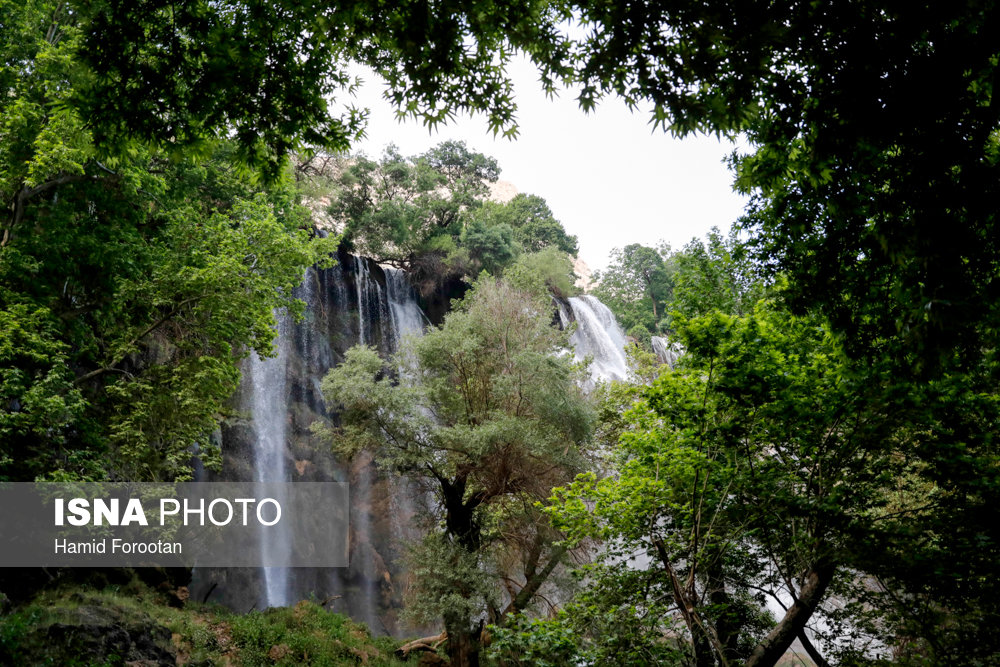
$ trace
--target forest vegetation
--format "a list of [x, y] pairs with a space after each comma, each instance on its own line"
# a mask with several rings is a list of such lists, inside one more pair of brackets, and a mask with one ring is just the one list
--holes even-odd
[[[228, 412], [244, 358], [274, 353], [275, 311], [303, 315], [292, 291], [310, 265], [330, 266], [338, 246], [406, 270], [424, 293], [456, 279], [471, 287], [441, 323], [388, 360], [361, 346], [328, 374], [322, 389], [341, 417], [316, 429], [346, 457], [363, 448], [387, 471], [425, 484], [437, 502], [425, 538], [413, 547], [413, 613], [444, 632], [402, 648], [457, 665], [776, 665], [796, 641], [814, 664], [988, 665], [1000, 656], [999, 523], [1000, 297], [1000, 105], [994, 97], [1000, 63], [1000, 8], [994, 2], [614, 2], [545, 0], [399, 3], [0, 1], [0, 481], [181, 480], [221, 460], [213, 432]], [[680, 249], [623, 245], [594, 288], [636, 341], [664, 335], [686, 351], [672, 369], [636, 345], [633, 379], [585, 393], [576, 381], [586, 369], [565, 353], [569, 333], [552, 326], [555, 305], [576, 294], [571, 261], [578, 243], [538, 195], [488, 200], [500, 165], [456, 141], [419, 155], [345, 156], [335, 174], [309, 174], [310, 157], [347, 154], [367, 115], [351, 105], [351, 63], [373, 67], [400, 115], [436, 126], [465, 111], [481, 113], [494, 133], [517, 137], [517, 110], [506, 68], [516, 53], [530, 58], [546, 91], [572, 86], [584, 111], [614, 94], [666, 132], [743, 137], [750, 149], [731, 158], [734, 183], [751, 201], [732, 233], [715, 232]], [[397, 661], [364, 631], [314, 605], [206, 620], [221, 610], [163, 608], [145, 589], [69, 592], [61, 574], [21, 599], [16, 574], [0, 576], [0, 661], [60, 659], [34, 652], [55, 629], [110, 612], [116, 628], [139, 607], [180, 638], [162, 642], [204, 661], [305, 664], [310, 652], [323, 665]], [[319, 187], [329, 198], [336, 234], [317, 233], [308, 206]], [[238, 650], [226, 658], [206, 632], [224, 625]]]

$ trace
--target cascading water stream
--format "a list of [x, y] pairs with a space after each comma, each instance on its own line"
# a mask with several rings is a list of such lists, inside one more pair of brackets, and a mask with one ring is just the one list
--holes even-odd
[[[578, 297], [571, 297], [568, 302], [572, 312], [572, 319], [578, 325], [570, 340], [576, 359], [583, 360], [586, 356], [591, 356], [590, 374], [593, 379], [606, 381], [627, 379], [630, 375], [625, 351], [626, 337], [609, 308], [593, 296], [586, 295]], [[571, 320], [568, 314], [560, 307], [560, 317], [564, 327], [568, 326]]]
[[678, 360], [684, 352], [684, 348], [681, 344], [672, 342], [666, 337], [654, 336], [651, 339], [651, 347], [658, 360], [672, 369], [676, 366]]
[[[276, 313], [277, 324], [276, 357], [261, 359], [253, 352], [249, 361], [248, 378], [252, 393], [250, 403], [255, 431], [253, 447], [255, 482], [285, 482], [289, 478], [285, 454], [287, 423], [287, 370], [291, 339], [289, 317], [284, 313]], [[273, 526], [261, 527], [260, 548], [264, 562], [288, 562], [293, 537], [287, 533], [287, 523], [279, 522]], [[289, 601], [288, 569], [283, 567], [264, 567], [263, 574], [265, 584], [261, 603], [266, 607], [287, 605]]]
[[[430, 322], [418, 304], [417, 296], [404, 271], [391, 267], [383, 267], [386, 275], [386, 290], [391, 322], [393, 352], [398, 354], [406, 337], [422, 335], [426, 327], [430, 326]], [[392, 495], [391, 499], [392, 519], [391, 525], [396, 540], [402, 545], [418, 538], [419, 534], [415, 527], [414, 519], [420, 499], [429, 502], [428, 494], [420, 490], [414, 482], [398, 476], [392, 480]], [[399, 370], [400, 374], [406, 374], [405, 362], [401, 362]]]
[[[382, 311], [381, 305], [382, 297], [380, 286], [371, 277], [367, 259], [356, 255], [354, 259], [358, 323], [358, 342], [363, 345], [373, 344], [372, 332], [374, 321], [378, 319]], [[374, 540], [372, 520], [372, 499], [373, 471], [370, 462], [363, 462], [357, 469], [355, 482], [352, 489], [352, 496], [356, 499], [358, 511], [352, 513], [352, 531], [356, 544], [352, 544], [351, 553], [356, 554], [362, 553], [362, 549], [374, 552]], [[377, 616], [377, 592], [374, 581], [367, 576], [361, 584], [362, 591], [360, 615], [369, 627], [374, 627]]]
[[387, 297], [389, 308], [393, 341], [393, 352], [398, 352], [404, 336], [421, 334], [426, 326], [430, 324], [417, 302], [416, 295], [404, 271], [390, 267], [383, 267], [385, 272]]
[[378, 281], [372, 278], [368, 259], [355, 256], [354, 260], [356, 272], [355, 276], [356, 290], [358, 303], [359, 343], [365, 345], [372, 345], [376, 343], [374, 339], [374, 327], [376, 323], [383, 323], [386, 315], [386, 303], [381, 286]]

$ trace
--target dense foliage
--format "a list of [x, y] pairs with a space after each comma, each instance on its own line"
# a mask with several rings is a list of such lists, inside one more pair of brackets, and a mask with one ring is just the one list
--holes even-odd
[[996, 329], [996, 223], [999, 106], [991, 103], [1000, 50], [992, 36], [1000, 19], [1000, 8], [989, 2], [887, 3], [874, 0], [835, 7], [798, 0], [719, 3], [499, 2], [480, 0], [474, 3], [405, 4], [391, 7], [365, 2], [337, 8], [319, 3], [276, 3], [250, 8], [241, 3], [91, 4], [76, 10], [84, 20], [83, 55], [96, 73], [78, 98], [104, 138], [136, 134], [180, 146], [236, 127], [242, 151], [264, 162], [307, 140], [341, 149], [357, 125], [329, 114], [323, 94], [346, 88], [345, 63], [352, 59], [372, 66], [390, 83], [387, 94], [402, 115], [421, 117], [433, 125], [463, 110], [486, 110], [493, 130], [514, 132], [516, 107], [505, 70], [514, 52], [520, 49], [539, 67], [545, 88], [561, 81], [577, 86], [582, 107], [591, 108], [602, 95], [617, 94], [634, 107], [651, 107], [654, 123], [675, 132], [745, 133], [753, 152], [735, 160], [738, 186], [757, 197], [745, 222], [761, 260], [776, 271], [795, 274], [787, 295], [800, 310], [819, 305], [858, 354], [881, 354], [886, 338], [899, 337], [902, 347], [894, 353], [902, 368], [916, 366], [929, 372], [949, 364], [949, 349], [974, 357], [994, 343], [982, 322]]
[[990, 629], [998, 615], [993, 573], [998, 539], [993, 510], [1000, 490], [992, 426], [999, 418], [993, 352], [974, 368], [917, 384], [898, 374], [891, 354], [875, 362], [854, 359], [822, 315], [796, 316], [781, 305], [789, 285], [782, 279], [766, 293], [741, 280], [729, 253], [689, 253], [696, 266], [686, 313], [676, 308], [674, 336], [686, 350], [678, 367], [651, 372], [641, 353], [636, 353], [636, 380], [651, 384], [610, 387], [602, 393], [600, 436], [616, 444], [613, 471], [606, 477], [589, 474], [555, 493], [553, 510], [558, 525], [576, 540], [598, 540], [606, 545], [605, 555], [579, 573], [589, 585], [557, 618], [500, 629], [498, 652], [566, 650], [578, 660], [593, 661], [627, 653], [633, 663], [774, 664], [796, 639], [816, 664], [877, 663], [879, 658], [903, 664], [988, 664], [998, 649]]
[[[327, 394], [345, 407], [344, 431], [378, 453], [386, 466], [431, 479], [439, 494], [444, 522], [415, 557], [424, 576], [423, 603], [444, 619], [456, 663], [473, 663], [485, 621], [497, 622], [495, 654], [501, 662], [546, 655], [565, 660], [773, 664], [796, 636], [812, 652], [859, 663], [881, 649], [897, 661], [984, 664], [996, 659], [998, 524], [997, 410], [1000, 261], [996, 218], [1000, 179], [1000, 107], [994, 99], [1000, 56], [997, 3], [780, 2], [434, 2], [412, 3], [70, 2], [0, 0], [0, 465], [0, 479], [184, 477], [193, 448], [211, 454], [209, 434], [237, 380], [240, 356], [269, 349], [273, 308], [297, 308], [289, 293], [305, 267], [327, 255], [333, 242], [311, 239], [283, 160], [292, 150], [345, 150], [365, 117], [347, 103], [350, 61], [368, 64], [385, 77], [398, 112], [434, 125], [463, 110], [485, 110], [492, 130], [514, 135], [516, 108], [504, 68], [519, 49], [540, 68], [542, 85], [574, 84], [585, 110], [609, 93], [651, 110], [654, 123], [674, 132], [744, 133], [751, 150], [733, 158], [737, 186], [753, 198], [741, 225], [745, 247], [716, 235], [678, 251], [626, 245], [602, 278], [602, 293], [638, 338], [668, 332], [685, 344], [688, 359], [675, 371], [642, 371], [651, 386], [609, 392], [600, 430], [614, 449], [613, 471], [569, 481], [591, 421], [542, 302], [531, 301], [549, 289], [566, 294], [566, 257], [576, 246], [540, 199], [525, 196], [503, 205], [484, 201], [497, 165], [452, 143], [410, 160], [391, 151], [379, 161], [355, 158], [343, 172], [334, 208], [354, 247], [428, 278], [504, 273], [506, 287], [484, 280], [462, 310], [413, 349], [415, 366], [397, 374], [368, 350], [357, 350], [327, 379]], [[517, 616], [568, 545], [602, 539], [611, 556], [585, 573], [588, 590], [551, 623]], [[520, 559], [523, 588], [497, 595], [499, 551]], [[565, 546], [532, 503], [557, 483], [554, 518], [571, 536]], [[815, 616], [850, 645], [809, 641], [803, 629]], [[763, 595], [791, 603], [779, 619], [762, 612]]]
[[647, 347], [651, 336], [671, 335], [687, 319], [716, 311], [737, 315], [746, 314], [764, 293], [769, 282], [761, 273], [734, 232], [725, 237], [714, 228], [704, 240], [693, 239], [677, 252], [662, 243], [656, 248], [635, 244], [613, 249], [608, 268], [593, 274], [596, 284], [592, 290], [615, 314], [618, 320], [628, 334]]
[[346, 248], [408, 271], [413, 282], [428, 292], [450, 279], [474, 280], [483, 270], [497, 276], [522, 256], [551, 249], [574, 256], [577, 250], [576, 238], [568, 235], [540, 196], [519, 194], [504, 204], [488, 199], [491, 184], [496, 183], [500, 170], [495, 160], [468, 149], [464, 142], [446, 141], [418, 156], [406, 159], [391, 145], [378, 162], [361, 155], [347, 159], [334, 179], [336, 195], [329, 211], [334, 221], [343, 225]]
[[[672, 600], [657, 616], [667, 628], [676, 623], [689, 639], [695, 665], [741, 660], [749, 664], [772, 664], [803, 631], [838, 571], [843, 578], [859, 577], [856, 557], [871, 533], [889, 530], [890, 522], [872, 522], [889, 501], [888, 488], [910, 481], [900, 451], [913, 445], [907, 435], [894, 430], [896, 416], [887, 414], [885, 399], [878, 395], [885, 378], [856, 376], [829, 332], [817, 321], [791, 317], [762, 302], [746, 317], [736, 318], [717, 313], [689, 321], [681, 330], [687, 352], [683, 368], [661, 375], [626, 416], [627, 428], [619, 441], [617, 475], [600, 481], [591, 476], [558, 493], [561, 523], [580, 536], [598, 537], [614, 545], [620, 559], [639, 553], [649, 559], [649, 569], [629, 573], [608, 564], [594, 568], [594, 575], [604, 588], [617, 581], [618, 600], [608, 593], [602, 602], [619, 606], [625, 601], [641, 607], [646, 599]], [[797, 599], [796, 612], [774, 624], [761, 616], [761, 593]], [[621, 641], [657, 643], [656, 634], [648, 629]]]
[[70, 104], [82, 75], [75, 57], [82, 36], [72, 16], [43, 3], [8, 3], [3, 6], [2, 76], [0, 85], [0, 195], [5, 205], [0, 230], [0, 479], [89, 478], [164, 479], [188, 476], [194, 446], [210, 464], [214, 457], [210, 435], [238, 381], [238, 361], [252, 350], [270, 352], [274, 307], [299, 308], [290, 297], [305, 268], [329, 254], [333, 240], [309, 239], [309, 221], [286, 175], [265, 187], [233, 161], [234, 145], [222, 140], [206, 146], [199, 153], [169, 155], [140, 142], [122, 143], [114, 153], [95, 147], [90, 123]]

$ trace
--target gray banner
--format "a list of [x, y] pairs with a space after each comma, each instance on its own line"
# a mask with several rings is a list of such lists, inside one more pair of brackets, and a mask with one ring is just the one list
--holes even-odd
[[340, 567], [348, 565], [348, 485], [343, 483], [308, 482], [296, 483], [222, 483], [0, 483], [0, 567], [49, 566], [179, 566], [224, 567], [241, 566]]

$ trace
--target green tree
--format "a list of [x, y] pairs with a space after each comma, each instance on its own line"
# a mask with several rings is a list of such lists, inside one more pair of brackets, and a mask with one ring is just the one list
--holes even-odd
[[222, 140], [203, 147], [203, 153], [172, 156], [136, 141], [110, 153], [94, 146], [91, 124], [70, 103], [87, 78], [75, 55], [82, 40], [78, 16], [62, 4], [31, 2], [3, 6], [4, 36], [0, 44], [0, 198], [4, 203], [0, 226], [0, 319], [4, 323], [0, 356], [0, 479], [26, 480], [41, 477], [159, 479], [189, 476], [192, 447], [196, 442], [209, 463], [214, 459], [210, 436], [238, 380], [238, 361], [252, 350], [270, 352], [274, 308], [300, 309], [290, 296], [304, 269], [330, 252], [333, 241], [309, 240], [308, 218], [286, 176], [266, 188], [234, 165], [235, 145]]
[[[344, 237], [347, 247], [359, 253], [413, 272], [418, 281], [432, 280], [455, 273], [461, 276], [467, 268], [457, 254], [468, 210], [479, 206], [488, 193], [488, 183], [496, 181], [499, 170], [495, 160], [468, 150], [463, 142], [444, 142], [426, 153], [411, 159], [405, 158], [391, 145], [378, 162], [359, 156], [348, 160], [337, 180], [338, 190], [329, 211], [335, 218], [346, 224]], [[477, 236], [475, 251], [491, 253], [495, 248], [489, 241], [503, 242], [503, 233], [492, 233], [480, 227], [470, 233]], [[490, 234], [499, 238], [482, 239]], [[508, 253], [513, 252], [508, 238]]]
[[[464, 142], [446, 141], [418, 156], [406, 159], [391, 145], [377, 162], [360, 155], [345, 160], [335, 182], [336, 192], [329, 210], [332, 216], [345, 224], [345, 245], [356, 252], [410, 271], [416, 283], [431, 291], [447, 278], [475, 279], [482, 270], [498, 276], [524, 253], [535, 254], [550, 250], [576, 254], [576, 238], [568, 235], [541, 197], [521, 195], [504, 204], [487, 200], [489, 184], [496, 181], [500, 170], [495, 160], [468, 149]], [[563, 262], [550, 253], [544, 256], [553, 259], [562, 270]]]
[[493, 225], [505, 224], [513, 229], [517, 240], [524, 252], [537, 252], [547, 247], [554, 247], [571, 256], [575, 256], [578, 251], [577, 240], [575, 236], [568, 235], [561, 223], [555, 217], [544, 199], [538, 196], [520, 193], [504, 204], [488, 202], [477, 211], [477, 215]]
[[464, 229], [460, 238], [461, 248], [468, 254], [471, 271], [473, 275], [478, 275], [479, 271], [484, 270], [493, 274], [498, 274], [519, 255], [519, 248], [514, 236], [514, 231], [506, 224], [488, 226], [479, 219], [473, 218]]
[[[917, 490], [913, 464], [904, 455], [919, 438], [917, 430], [901, 416], [889, 415], [891, 378], [886, 372], [857, 367], [842, 351], [830, 331], [814, 318], [795, 318], [763, 301], [743, 318], [714, 313], [688, 321], [680, 332], [687, 350], [684, 368], [661, 374], [627, 415], [617, 451], [616, 474], [601, 480], [590, 474], [555, 494], [557, 525], [577, 539], [594, 538], [610, 544], [610, 559], [587, 571], [595, 588], [585, 597], [577, 629], [597, 642], [622, 642], [647, 649], [681, 629], [693, 664], [774, 665], [796, 638], [819, 655], [803, 632], [812, 615], [825, 613], [821, 603], [838, 586], [847, 587], [873, 571], [864, 560], [873, 553], [863, 545], [895, 537], [893, 521], [880, 522], [892, 493]], [[635, 636], [627, 621], [619, 625], [616, 636], [600, 636], [600, 614], [633, 614], [649, 636]], [[763, 595], [795, 600], [780, 619], [770, 620], [762, 614]], [[649, 567], [630, 572], [619, 563], [640, 554], [648, 558]], [[923, 510], [915, 506], [900, 509], [896, 519], [917, 517]], [[840, 620], [858, 628], [871, 620], [862, 612], [858, 618]], [[659, 618], [659, 629], [648, 627], [650, 610]]]
[[629, 330], [637, 326], [644, 327], [650, 334], [660, 332], [660, 320], [664, 315], [664, 304], [670, 300], [673, 287], [673, 269], [669, 262], [670, 250], [666, 245], [656, 248], [635, 244], [612, 250], [609, 268], [594, 274], [597, 286], [591, 291], [615, 313], [624, 329]]
[[341, 411], [341, 425], [333, 434], [339, 450], [351, 453], [363, 448], [372, 450], [383, 469], [401, 472], [429, 482], [438, 500], [440, 522], [417, 549], [414, 559], [418, 580], [410, 610], [428, 619], [443, 619], [452, 663], [459, 665], [477, 665], [484, 622], [502, 623], [507, 616], [527, 609], [545, 580], [562, 561], [567, 550], [555, 544], [558, 537], [533, 505], [550, 494], [550, 489], [584, 469], [591, 428], [591, 410], [576, 381], [579, 371], [570, 359], [557, 353], [566, 345], [565, 335], [552, 326], [548, 299], [522, 292], [492, 278], [483, 278], [438, 328], [415, 340], [395, 362], [409, 365], [395, 379], [384, 372], [384, 362], [368, 347], [351, 348], [343, 365], [331, 370], [323, 382], [324, 396]]
[[503, 275], [505, 280], [521, 289], [540, 295], [552, 294], [560, 298], [567, 298], [574, 295], [579, 291], [574, 285], [576, 277], [573, 271], [573, 261], [568, 255], [551, 246], [540, 251], [520, 255], [514, 263], [505, 268]]
[[927, 434], [898, 453], [914, 462], [916, 473], [947, 503], [925, 513], [904, 512], [894, 537], [871, 543], [881, 548], [870, 553], [890, 580], [907, 580], [904, 598], [922, 601], [901, 615], [918, 626], [916, 646], [941, 660], [976, 660], [958, 646], [993, 649], [993, 637], [981, 621], [995, 614], [993, 577], [979, 559], [1000, 549], [996, 532], [981, 521], [996, 496], [996, 450], [990, 418], [973, 418], [968, 406], [991, 416], [994, 392], [985, 378], [994, 377], [998, 332], [996, 191], [1000, 166], [996, 135], [1000, 120], [993, 87], [1000, 60], [993, 34], [1000, 10], [994, 3], [910, 4], [871, 2], [834, 7], [794, 1], [771, 3], [677, 5], [670, 3], [589, 4], [580, 12], [588, 26], [577, 51], [585, 105], [603, 94], [620, 94], [636, 105], [653, 104], [654, 118], [675, 133], [744, 131], [751, 147], [747, 155], [736, 155], [737, 186], [754, 197], [742, 224], [759, 269], [790, 279], [783, 296], [799, 314], [821, 310], [849, 353], [876, 368], [889, 364], [897, 385], [885, 414], [905, 417]]
[[727, 237], [723, 237], [717, 228], [712, 228], [705, 241], [694, 239], [670, 257], [674, 271], [674, 283], [672, 297], [669, 307], [671, 322], [679, 318], [689, 318], [708, 314], [716, 311], [732, 315], [741, 316], [748, 314], [765, 292], [765, 283], [734, 230]]

